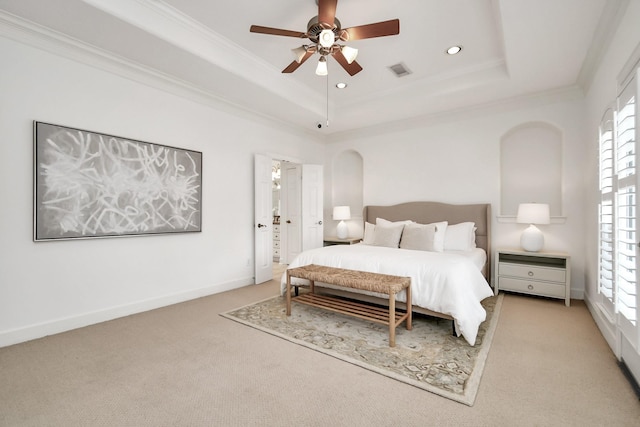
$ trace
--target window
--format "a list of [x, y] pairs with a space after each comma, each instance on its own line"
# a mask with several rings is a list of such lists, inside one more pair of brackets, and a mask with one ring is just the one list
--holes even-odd
[[623, 87], [618, 97], [615, 110], [611, 109], [604, 114], [599, 131], [599, 170], [600, 193], [599, 216], [599, 270], [598, 291], [601, 297], [601, 304], [612, 320], [614, 319], [629, 341], [635, 346], [638, 341], [637, 312], [638, 299], [637, 290], [638, 237], [637, 204], [636, 192], [638, 187], [636, 133], [636, 99], [638, 90], [635, 72]]

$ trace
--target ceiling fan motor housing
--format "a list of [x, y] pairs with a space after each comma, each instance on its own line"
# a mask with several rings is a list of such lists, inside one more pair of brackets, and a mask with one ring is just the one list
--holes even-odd
[[311, 41], [315, 43], [319, 43], [319, 37], [321, 32], [326, 29], [330, 29], [334, 34], [335, 40], [339, 40], [342, 33], [341, 25], [340, 21], [335, 17], [333, 25], [328, 23], [322, 23], [318, 21], [318, 16], [314, 16], [308, 23], [307, 28], [307, 33], [308, 37]]

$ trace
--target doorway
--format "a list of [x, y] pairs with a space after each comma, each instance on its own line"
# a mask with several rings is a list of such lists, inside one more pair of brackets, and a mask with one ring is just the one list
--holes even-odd
[[[300, 251], [322, 246], [323, 236], [323, 174], [321, 165], [310, 165], [295, 163], [285, 160], [275, 160], [279, 157], [255, 153], [255, 200], [254, 249], [255, 283], [261, 283], [270, 280], [274, 277], [274, 264], [288, 264]], [[280, 185], [278, 189], [278, 173]], [[274, 245], [276, 250], [274, 255]]]

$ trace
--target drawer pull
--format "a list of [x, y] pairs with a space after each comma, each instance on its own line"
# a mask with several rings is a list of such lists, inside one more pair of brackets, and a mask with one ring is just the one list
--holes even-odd
[[526, 287], [530, 290], [533, 290], [534, 289], [533, 285], [530, 284]]
[[531, 271], [529, 271], [528, 274], [531, 278], [532, 277], [534, 276], [534, 273]]

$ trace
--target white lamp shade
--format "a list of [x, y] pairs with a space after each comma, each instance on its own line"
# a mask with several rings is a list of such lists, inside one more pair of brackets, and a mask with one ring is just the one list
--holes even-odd
[[358, 49], [352, 48], [348, 46], [343, 46], [341, 50], [343, 55], [347, 61], [348, 64], [351, 64], [356, 58], [358, 53]]
[[323, 56], [319, 59], [315, 73], [319, 76], [326, 76], [328, 73], [326, 58]]
[[351, 219], [350, 208], [349, 206], [337, 206], [333, 208], [333, 219], [336, 220], [349, 220]]
[[528, 203], [524, 203], [519, 205], [518, 210], [516, 222], [518, 223], [535, 224], [550, 224], [549, 204]]
[[295, 62], [300, 63], [306, 54], [308, 50], [303, 46], [302, 46], [292, 49], [292, 52], [294, 56]]

